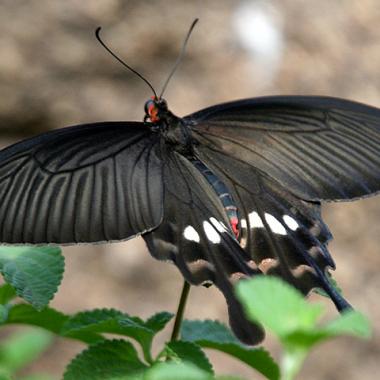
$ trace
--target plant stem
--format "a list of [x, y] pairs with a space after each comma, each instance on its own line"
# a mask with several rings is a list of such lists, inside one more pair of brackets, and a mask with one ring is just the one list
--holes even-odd
[[174, 324], [173, 329], [171, 336], [171, 341], [174, 341], [178, 339], [183, 318], [186, 304], [190, 290], [190, 284], [185, 280], [183, 284], [183, 286], [178, 306]]
[[291, 350], [287, 350], [285, 349], [281, 372], [282, 374], [282, 380], [294, 380], [296, 375], [297, 375], [301, 368], [306, 356], [307, 356], [307, 351], [303, 349], [299, 350], [295, 349]]

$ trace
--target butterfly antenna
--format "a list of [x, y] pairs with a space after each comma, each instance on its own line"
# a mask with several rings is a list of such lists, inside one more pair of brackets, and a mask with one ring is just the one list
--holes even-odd
[[156, 99], [157, 99], [157, 95], [151, 83], [138, 72], [130, 66], [127, 64], [112, 51], [103, 41], [100, 36], [101, 27], [98, 27], [95, 32], [95, 35], [98, 41], [108, 53], [109, 53], [124, 66], [136, 75], [141, 79], [149, 86], [153, 93]]
[[195, 26], [199, 20], [197, 17], [192, 23], [186, 36], [179, 55], [173, 67], [173, 68], [165, 82], [163, 86], [163, 88], [160, 94], [159, 99], [163, 96], [163, 94], [165, 91], [170, 80], [176, 71], [185, 54], [187, 45], [188, 42], [191, 34]]

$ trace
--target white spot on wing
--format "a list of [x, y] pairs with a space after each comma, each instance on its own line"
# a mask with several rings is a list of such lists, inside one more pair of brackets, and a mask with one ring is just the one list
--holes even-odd
[[192, 241], [199, 243], [200, 242], [200, 238], [198, 233], [194, 228], [194, 227], [189, 225], [189, 226], [186, 227], [183, 232], [183, 235], [187, 240]]
[[221, 238], [220, 236], [215, 229], [208, 221], [204, 221], [203, 223], [203, 227], [206, 235], [209, 240], [210, 241], [215, 244], [217, 244], [221, 242]]
[[247, 230], [248, 226], [247, 221], [244, 217], [240, 221], [241, 233], [238, 240], [239, 243], [242, 248], [245, 249], [247, 244], [247, 240], [248, 234]]
[[280, 235], [286, 235], [287, 233], [285, 228], [273, 215], [266, 213], [265, 214], [265, 219], [269, 226], [272, 231], [273, 232]]
[[299, 224], [297, 222], [294, 218], [289, 216], [290, 215], [284, 215], [283, 218], [284, 221], [289, 228], [290, 229], [293, 231], [297, 230], [299, 228]]
[[214, 217], [210, 217], [210, 221], [215, 228], [221, 233], [223, 233], [227, 231], [227, 230], [223, 223], [219, 221], [215, 218]]
[[264, 226], [262, 221], [257, 212], [253, 211], [248, 215], [249, 219], [250, 227], [263, 228]]

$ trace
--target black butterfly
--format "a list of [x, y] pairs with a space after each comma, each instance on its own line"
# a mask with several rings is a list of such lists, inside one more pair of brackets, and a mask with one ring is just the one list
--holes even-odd
[[331, 235], [320, 214], [320, 201], [350, 200], [368, 196], [380, 191], [380, 109], [346, 100], [326, 97], [284, 96], [249, 99], [212, 106], [180, 119], [170, 112], [164, 99], [155, 95], [145, 105], [145, 122], [105, 122], [74, 126], [52, 131], [15, 144], [0, 152], [0, 242], [14, 244], [42, 244], [46, 243], [67, 244], [118, 241], [142, 235], [155, 259], [173, 261], [188, 282], [195, 285], [213, 283], [224, 293], [228, 304], [231, 325], [238, 338], [249, 344], [258, 343], [264, 336], [262, 328], [247, 321], [233, 292], [233, 283], [242, 278], [262, 273], [279, 275], [307, 295], [314, 287], [323, 288], [340, 311], [351, 307], [330, 283], [328, 269], [336, 267], [326, 247]]

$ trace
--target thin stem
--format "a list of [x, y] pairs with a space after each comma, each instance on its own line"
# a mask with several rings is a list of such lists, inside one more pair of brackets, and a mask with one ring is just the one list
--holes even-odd
[[178, 339], [183, 318], [186, 304], [190, 290], [190, 285], [185, 279], [183, 286], [179, 302], [172, 333], [171, 337], [171, 341], [174, 341]]
[[307, 355], [307, 350], [303, 349], [294, 349], [290, 350], [285, 348], [284, 356], [282, 362], [281, 370], [282, 376], [282, 380], [294, 380], [296, 375], [298, 374]]

